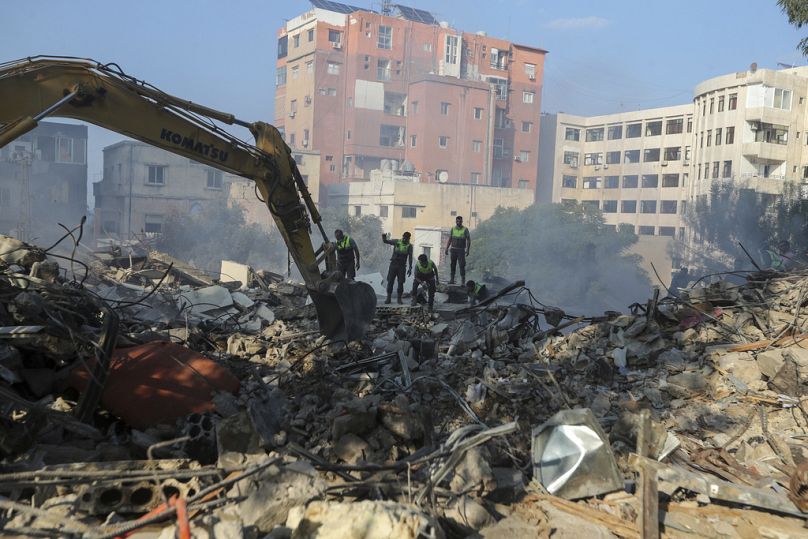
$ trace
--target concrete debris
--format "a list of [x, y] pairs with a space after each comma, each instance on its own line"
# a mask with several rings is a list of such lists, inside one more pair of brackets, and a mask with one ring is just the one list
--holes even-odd
[[[452, 304], [452, 289], [437, 294], [434, 313], [416, 305], [379, 309], [364, 339], [348, 344], [322, 338], [304, 285], [236, 262], [225, 262], [216, 280], [168, 255], [136, 249], [94, 253], [48, 250], [0, 236], [0, 252], [14, 250], [0, 264], [0, 528], [25, 536], [123, 536], [129, 531], [173, 538], [187, 524], [193, 537], [535, 537], [638, 537], [658, 522], [667, 533], [709, 537], [797, 537], [806, 522], [808, 398], [808, 313], [804, 308], [808, 272], [751, 274], [744, 285], [715, 282], [631, 308], [631, 314], [575, 316], [558, 307], [538, 306], [505, 281], [508, 297], [482, 305]], [[103, 389], [96, 404], [82, 406], [89, 389]], [[110, 310], [117, 315], [117, 332], [104, 332]], [[380, 274], [357, 277], [380, 287]]]

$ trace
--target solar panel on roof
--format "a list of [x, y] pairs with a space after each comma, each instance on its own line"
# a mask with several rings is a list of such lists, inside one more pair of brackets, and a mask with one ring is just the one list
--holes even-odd
[[437, 24], [438, 22], [430, 12], [423, 10], [399, 4], [394, 4], [394, 7], [397, 8], [401, 16], [406, 19], [426, 24]]
[[310, 0], [310, 3], [316, 8], [318, 8], [339, 13], [348, 14], [364, 9], [357, 7], [328, 0]]

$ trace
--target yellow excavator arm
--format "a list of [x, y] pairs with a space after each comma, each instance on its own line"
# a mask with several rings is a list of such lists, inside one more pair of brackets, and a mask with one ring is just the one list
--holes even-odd
[[[374, 314], [376, 298], [371, 287], [362, 283], [341, 283], [330, 276], [334, 263], [333, 247], [322, 228], [320, 216], [293, 158], [281, 135], [274, 126], [261, 122], [248, 123], [237, 119], [232, 115], [177, 98], [126, 74], [116, 64], [101, 64], [91, 60], [56, 57], [37, 57], [0, 64], [0, 148], [35, 127], [38, 121], [48, 115], [83, 120], [227, 172], [254, 180], [262, 199], [266, 204], [305, 282], [316, 308], [322, 332], [332, 338], [358, 338], [364, 333]], [[255, 139], [254, 145], [243, 141], [223, 130], [216, 122], [247, 127]], [[310, 234], [313, 221], [323, 238], [323, 244], [315, 251]], [[323, 261], [326, 267], [325, 273], [319, 267]]]

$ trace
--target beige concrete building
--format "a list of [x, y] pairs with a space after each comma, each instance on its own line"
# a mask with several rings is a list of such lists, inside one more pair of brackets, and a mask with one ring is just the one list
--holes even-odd
[[230, 184], [235, 177], [216, 169], [138, 141], [123, 141], [104, 148], [103, 180], [93, 184], [95, 200], [95, 230], [97, 237], [110, 237], [124, 240], [161, 233], [166, 220], [172, 213], [191, 214], [201, 211], [206, 203], [215, 200], [226, 200]]
[[536, 196], [539, 202], [579, 202], [600, 209], [608, 225], [629, 224], [638, 235], [684, 237], [684, 225], [682, 216], [686, 208], [687, 188], [689, 184], [693, 108], [690, 104], [591, 117], [562, 114], [543, 115], [541, 126], [542, 137], [539, 167], [540, 186]]
[[351, 216], [372, 215], [380, 216], [384, 231], [398, 237], [406, 230], [414, 234], [413, 242], [416, 247], [416, 255], [426, 252], [440, 263], [443, 251], [440, 247], [442, 234], [454, 225], [456, 215], [464, 216], [464, 224], [472, 230], [481, 222], [491, 217], [498, 207], [526, 208], [534, 202], [532, 189], [503, 188], [480, 185], [449, 183], [422, 183], [417, 175], [411, 176], [396, 175], [391, 171], [377, 171], [371, 173], [371, 180], [330, 186], [328, 193], [328, 206], [343, 207]]
[[[234, 176], [229, 185], [228, 204], [240, 206], [244, 212], [246, 223], [257, 224], [270, 234], [275, 228], [274, 221], [265, 203], [258, 198], [256, 194], [254, 182], [245, 178]], [[319, 204], [320, 194], [320, 153], [315, 151], [294, 150], [293, 155], [302, 177], [308, 188], [315, 204]]]
[[781, 70], [757, 69], [754, 65], [748, 70], [721, 76], [703, 82], [695, 87], [693, 108], [694, 112], [693, 153], [690, 193], [691, 198], [708, 193], [714, 181], [728, 181], [762, 192], [774, 194], [781, 193], [785, 180], [799, 183], [808, 182], [808, 123], [806, 97], [808, 93], [808, 66]]

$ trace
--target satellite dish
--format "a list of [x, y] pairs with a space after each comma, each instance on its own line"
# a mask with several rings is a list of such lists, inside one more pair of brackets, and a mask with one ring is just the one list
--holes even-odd
[[446, 171], [441, 171], [438, 176], [438, 181], [441, 183], [446, 183], [448, 180], [448, 172]]

